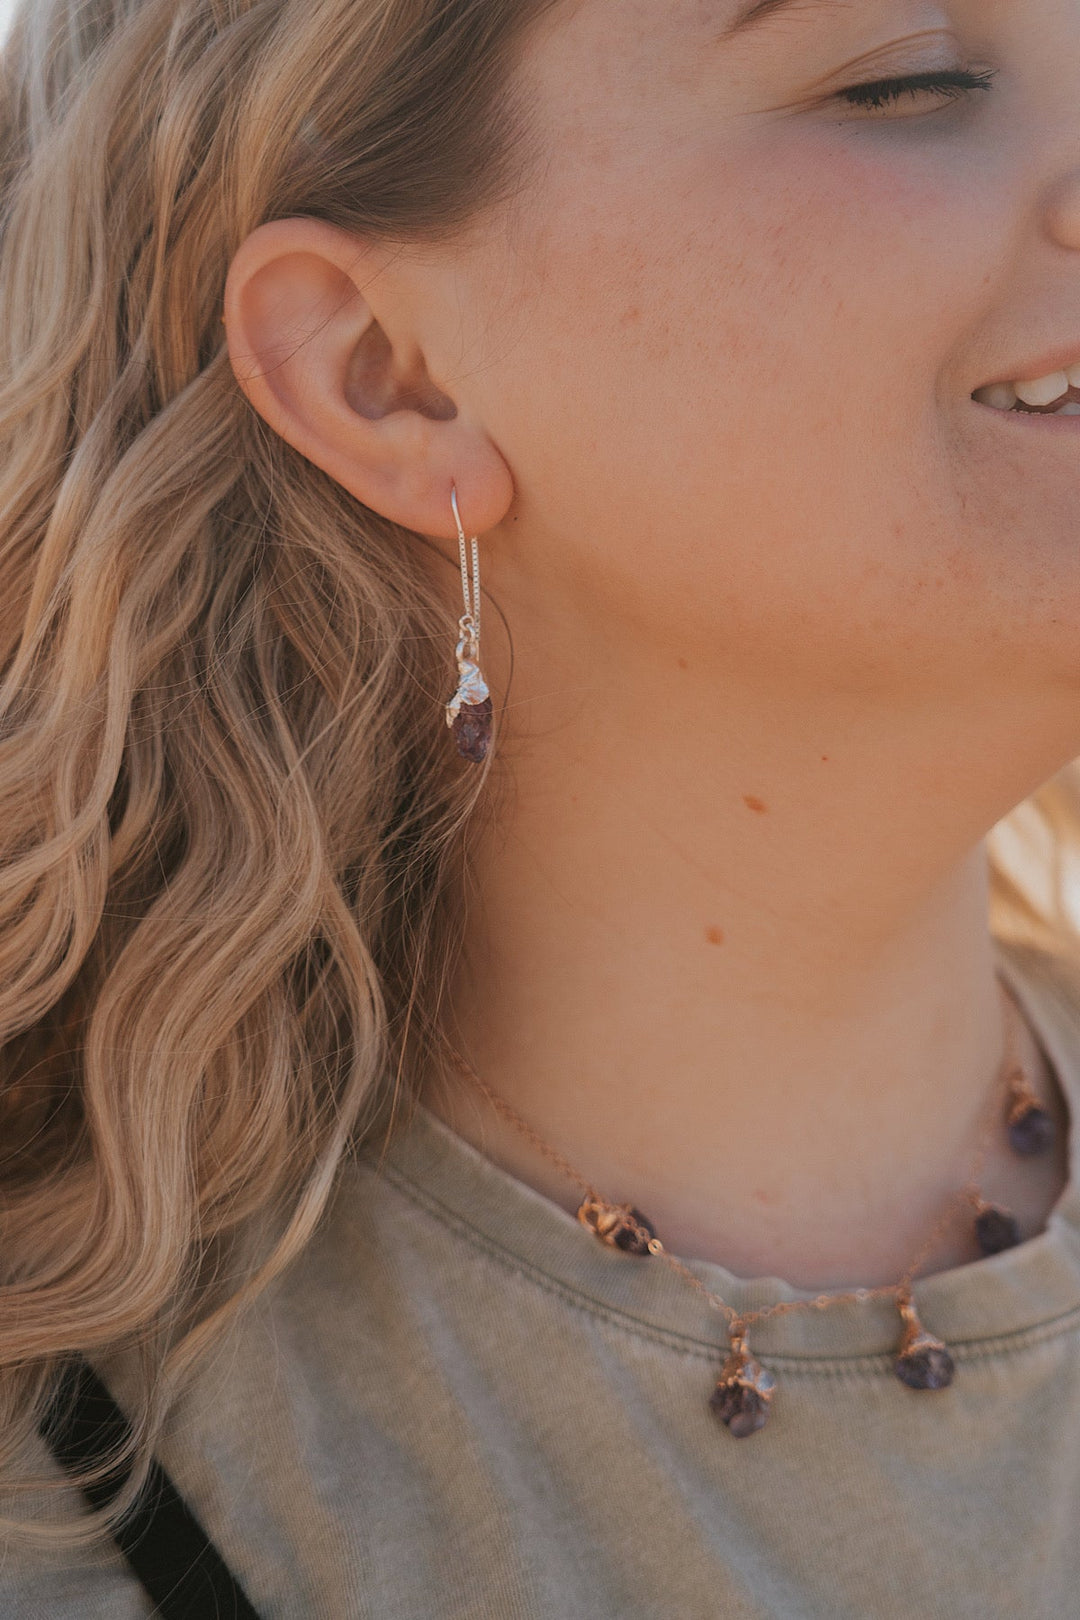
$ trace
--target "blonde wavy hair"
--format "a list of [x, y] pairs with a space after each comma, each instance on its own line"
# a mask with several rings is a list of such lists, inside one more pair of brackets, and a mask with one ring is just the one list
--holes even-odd
[[[130, 1447], [101, 1464], [134, 1464], [113, 1508], [70, 1524], [4, 1519], [8, 1533], [70, 1546], [103, 1536], [139, 1488], [173, 1392], [246, 1304], [303, 1251], [321, 1217], [343, 1156], [404, 1118], [438, 1029], [440, 992], [460, 941], [466, 837], [486, 781], [451, 758], [442, 717], [454, 623], [414, 537], [366, 510], [265, 427], [234, 383], [220, 320], [226, 269], [245, 235], [268, 219], [311, 214], [372, 239], [448, 238], [522, 179], [526, 141], [508, 67], [526, 27], [552, 0], [25, 0], [0, 59], [0, 1049], [0, 1483], [14, 1511], [33, 1493], [69, 1488], [42, 1471], [35, 1433], [63, 1356], [133, 1350], [140, 1373]], [[993, 833], [994, 926], [1075, 952], [1068, 869], [1080, 846], [1080, 795], [1066, 771]]]

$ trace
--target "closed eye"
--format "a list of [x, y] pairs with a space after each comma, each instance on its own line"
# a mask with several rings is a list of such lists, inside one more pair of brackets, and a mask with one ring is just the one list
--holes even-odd
[[896, 103], [905, 95], [932, 94], [951, 100], [957, 99], [976, 89], [990, 90], [996, 75], [996, 70], [949, 69], [928, 71], [909, 76], [876, 81], [849, 87], [837, 94], [837, 98], [852, 105], [875, 109], [880, 109]]

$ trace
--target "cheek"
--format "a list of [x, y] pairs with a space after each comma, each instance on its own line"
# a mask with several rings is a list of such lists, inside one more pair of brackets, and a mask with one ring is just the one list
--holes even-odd
[[517, 484], [523, 512], [549, 536], [548, 552], [589, 596], [655, 631], [661, 613], [683, 639], [692, 632], [756, 654], [783, 646], [811, 658], [828, 630], [830, 659], [846, 637], [851, 657], [876, 662], [887, 626], [891, 655], [909, 655], [896, 631], [955, 618], [957, 592], [972, 609], [963, 551], [963, 524], [938, 391], [938, 377], [972, 321], [987, 247], [976, 224], [966, 231], [963, 180], [940, 154], [934, 169], [878, 142], [869, 156], [852, 150], [854, 137], [822, 129], [799, 141], [788, 131], [717, 161], [715, 151], [685, 154], [680, 172], [588, 175], [551, 207], [546, 228], [522, 249], [529, 271], [515, 290], [515, 337], [490, 375], [491, 411]]

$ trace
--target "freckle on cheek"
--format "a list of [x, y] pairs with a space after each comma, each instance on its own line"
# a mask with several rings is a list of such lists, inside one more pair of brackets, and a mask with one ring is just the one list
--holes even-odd
[[766, 812], [768, 807], [765, 802], [755, 796], [749, 795], [744, 797], [744, 804], [751, 810], [757, 813], [761, 814]]
[[688, 669], [688, 663], [686, 659], [680, 656], [677, 660], [678, 667], [684, 670]]
[[708, 925], [705, 930], [705, 937], [708, 942], [714, 945], [721, 945], [724, 941], [724, 933], [722, 929], [715, 925]]

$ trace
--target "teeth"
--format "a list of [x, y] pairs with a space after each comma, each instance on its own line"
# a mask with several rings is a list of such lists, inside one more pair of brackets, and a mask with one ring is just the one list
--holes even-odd
[[1053, 414], [1074, 415], [1080, 415], [1080, 402], [1073, 401], [1069, 401]]
[[1007, 411], [1014, 410], [1019, 404], [1044, 410], [1058, 402], [1062, 402], [1056, 414], [1080, 415], [1080, 410], [1072, 408], [1076, 402], [1067, 398], [1071, 390], [1080, 394], [1080, 362], [1070, 367], [1041, 378], [997, 383], [985, 386], [975, 391], [973, 398], [994, 408]]
[[1027, 381], [1018, 381], [1013, 384], [1018, 399], [1031, 406], [1046, 407], [1067, 393], [1070, 383], [1066, 372], [1062, 371], [1038, 379]]
[[976, 390], [975, 399], [998, 409], [1010, 410], [1016, 405], [1018, 396], [1015, 389], [1011, 383], [999, 383]]

